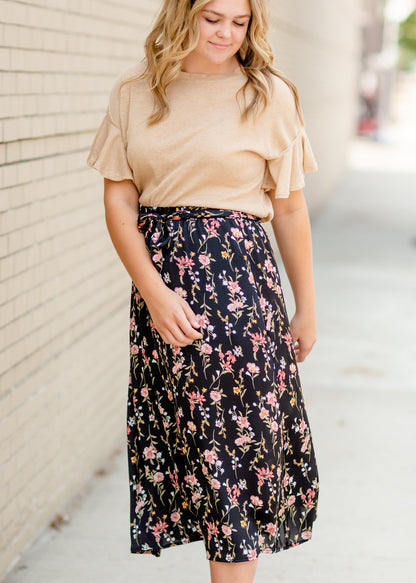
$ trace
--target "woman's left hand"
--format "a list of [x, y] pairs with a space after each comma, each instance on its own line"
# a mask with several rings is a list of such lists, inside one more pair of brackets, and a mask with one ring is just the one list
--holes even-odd
[[306, 313], [302, 313], [296, 312], [290, 323], [290, 327], [293, 340], [296, 357], [297, 362], [303, 362], [307, 357], [316, 341], [316, 319], [314, 311]]

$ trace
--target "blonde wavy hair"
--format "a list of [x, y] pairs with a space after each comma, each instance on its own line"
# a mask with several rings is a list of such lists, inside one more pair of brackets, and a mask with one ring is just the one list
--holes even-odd
[[[154, 26], [145, 42], [146, 66], [145, 71], [140, 77], [148, 80], [154, 99], [154, 111], [148, 121], [149, 125], [159, 122], [169, 114], [170, 109], [166, 88], [173, 82], [180, 72], [183, 59], [195, 49], [199, 40], [199, 14], [211, 0], [164, 0]], [[297, 88], [282, 72], [273, 67], [273, 54], [266, 37], [269, 27], [269, 16], [265, 0], [249, 0], [251, 8], [251, 15], [245, 40], [236, 56], [247, 81], [240, 90], [244, 96], [245, 106], [242, 112], [242, 118], [247, 119], [250, 114], [256, 115], [264, 109], [270, 101], [273, 89], [272, 75], [277, 76], [287, 84], [293, 92], [297, 110], [302, 124], [304, 124]], [[246, 99], [250, 87], [253, 91], [251, 100]]]

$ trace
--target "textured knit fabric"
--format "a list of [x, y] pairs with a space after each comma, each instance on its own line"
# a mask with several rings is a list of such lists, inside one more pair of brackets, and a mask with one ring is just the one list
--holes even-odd
[[304, 174], [318, 169], [305, 129], [298, 116], [292, 91], [282, 80], [274, 76], [274, 89], [272, 101], [259, 117], [245, 121], [241, 119], [242, 100], [237, 98], [238, 91], [247, 79], [239, 68], [232, 75], [218, 74], [197, 74], [180, 72], [179, 77], [167, 88], [171, 114], [158, 124], [150, 126], [146, 123], [153, 110], [153, 99], [146, 80], [137, 80], [144, 67], [139, 63], [123, 71], [114, 84], [110, 95], [108, 109], [97, 132], [88, 157], [88, 164], [111, 180], [131, 179], [138, 189], [140, 205], [156, 206], [204, 206], [214, 208], [227, 208], [253, 214], [268, 221], [274, 215], [269, 191], [275, 191], [276, 197], [288, 197], [290, 192], [304, 187]]

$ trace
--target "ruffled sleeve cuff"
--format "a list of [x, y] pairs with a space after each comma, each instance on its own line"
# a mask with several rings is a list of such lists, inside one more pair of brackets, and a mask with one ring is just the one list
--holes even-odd
[[133, 180], [133, 173], [131, 168], [128, 164], [126, 150], [120, 130], [111, 120], [108, 111], [98, 129], [90, 150], [87, 160], [88, 166], [92, 167], [99, 171], [103, 176], [111, 180], [118, 181], [129, 179]]
[[304, 172], [317, 172], [318, 166], [313, 154], [311, 146], [304, 127], [302, 127], [290, 145], [276, 158], [267, 160], [266, 165], [266, 170], [263, 185], [265, 191], [275, 190], [275, 198], [287, 198], [291, 191], [301, 189], [305, 186]]

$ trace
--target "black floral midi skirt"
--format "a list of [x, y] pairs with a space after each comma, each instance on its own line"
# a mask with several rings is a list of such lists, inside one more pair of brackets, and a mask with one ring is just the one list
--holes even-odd
[[197, 316], [203, 338], [183, 348], [165, 344], [153, 324], [145, 303], [133, 283], [131, 300], [130, 343], [131, 366], [127, 408], [127, 440], [131, 513], [131, 553], [150, 553], [159, 557], [162, 548], [203, 540], [207, 558], [214, 561], [235, 562], [253, 560], [262, 552], [272, 553], [309, 541], [316, 516], [319, 482], [311, 433], [302, 395], [292, 340], [277, 268], [268, 237], [259, 218], [237, 211], [192, 207], [141, 207], [138, 222], [154, 264], [166, 284], [188, 302]]

